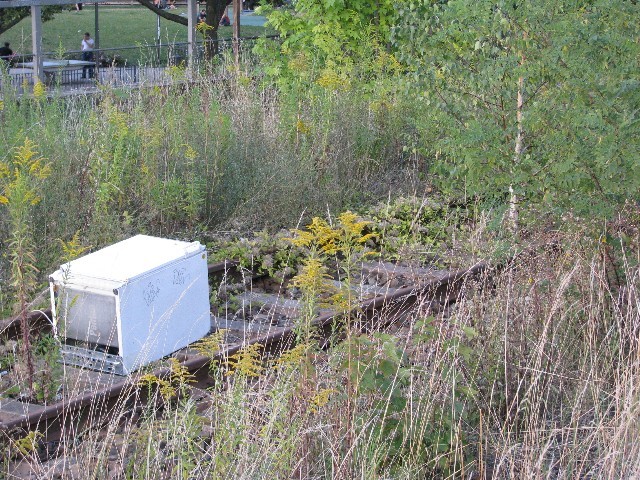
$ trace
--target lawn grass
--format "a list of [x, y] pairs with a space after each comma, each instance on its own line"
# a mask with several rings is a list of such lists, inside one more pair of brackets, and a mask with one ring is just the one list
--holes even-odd
[[[145, 7], [137, 6], [100, 6], [99, 11], [99, 48], [155, 45], [157, 34], [157, 16]], [[95, 38], [95, 18], [93, 6], [85, 5], [82, 11], [67, 10], [57, 14], [53, 20], [43, 23], [43, 52], [76, 51], [81, 49], [81, 41], [83, 32], [90, 32]], [[0, 40], [10, 42], [14, 52], [28, 55], [31, 51], [31, 31], [30, 18], [26, 18], [4, 34]], [[160, 18], [161, 43], [187, 42], [187, 28], [182, 25]], [[265, 33], [265, 28], [256, 26], [241, 26], [241, 35], [245, 37], [259, 36]], [[232, 34], [232, 27], [220, 27], [219, 35], [223, 38], [230, 38]], [[186, 15], [186, 7], [179, 7], [171, 12], [180, 15]], [[267, 29], [267, 34], [275, 32]]]

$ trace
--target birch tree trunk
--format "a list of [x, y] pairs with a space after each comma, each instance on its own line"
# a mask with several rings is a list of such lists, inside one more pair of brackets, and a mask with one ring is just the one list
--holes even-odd
[[[524, 98], [524, 77], [521, 75], [518, 79], [517, 101], [516, 112], [516, 133], [513, 165], [516, 166], [520, 164], [524, 145], [523, 116]], [[509, 211], [508, 215], [511, 229], [515, 235], [518, 230], [518, 197], [513, 188], [513, 182], [509, 187], [509, 192], [510, 196], [509, 203]], [[521, 53], [520, 62], [520, 68], [524, 65], [525, 59], [525, 55]], [[525, 31], [523, 37], [526, 41], [527, 35]]]

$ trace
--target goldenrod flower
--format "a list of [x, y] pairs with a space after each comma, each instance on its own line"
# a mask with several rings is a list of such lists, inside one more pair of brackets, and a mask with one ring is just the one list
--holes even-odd
[[306, 353], [310, 347], [309, 345], [304, 343], [300, 343], [293, 348], [286, 351], [282, 352], [280, 356], [276, 362], [276, 368], [283, 368], [287, 366], [295, 366], [299, 364], [305, 357]]
[[33, 92], [34, 98], [38, 99], [38, 100], [42, 98], [46, 95], [46, 88], [43, 82], [42, 82], [38, 80], [34, 85], [33, 90]]
[[191, 146], [187, 144], [184, 144], [185, 148], [184, 156], [189, 160], [194, 160], [197, 156], [198, 154], [196, 150]]
[[14, 157], [12, 163], [4, 163], [0, 162], [0, 187], [2, 187], [2, 192], [0, 195], [0, 204], [7, 204], [14, 201], [24, 205], [35, 205], [40, 201], [40, 197], [37, 195], [38, 187], [33, 185], [34, 180], [45, 180], [51, 173], [51, 169], [50, 164], [46, 163], [44, 158], [39, 156], [34, 142], [26, 138], [23, 145], [16, 147]]
[[316, 81], [317, 84], [326, 89], [331, 90], [343, 90], [349, 87], [349, 81], [341, 76], [333, 70], [325, 69]]
[[302, 120], [298, 119], [296, 123], [296, 130], [301, 133], [304, 134], [309, 134], [311, 131], [311, 127]]
[[321, 408], [325, 406], [329, 402], [331, 394], [338, 392], [334, 389], [326, 388], [328, 389], [323, 389], [318, 392], [311, 400], [311, 412], [317, 412]]
[[261, 375], [264, 369], [261, 363], [261, 356], [259, 351], [262, 347], [262, 344], [255, 343], [247, 346], [235, 354], [229, 357], [229, 364], [230, 369], [227, 374], [231, 375], [235, 373], [247, 377], [257, 377]]

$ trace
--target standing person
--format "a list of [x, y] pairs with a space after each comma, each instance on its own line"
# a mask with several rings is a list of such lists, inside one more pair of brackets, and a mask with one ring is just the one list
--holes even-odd
[[10, 44], [9, 42], [5, 42], [3, 47], [0, 47], [0, 59], [4, 60], [8, 63], [10, 63], [13, 52], [10, 48]]
[[[86, 32], [82, 40], [82, 61], [93, 61], [94, 58], [93, 51], [95, 44], [94, 40], [91, 37], [90, 33]], [[86, 78], [87, 69], [89, 72], [89, 78], [93, 78], [94, 72], [94, 66], [84, 66], [83, 71], [82, 78]]]

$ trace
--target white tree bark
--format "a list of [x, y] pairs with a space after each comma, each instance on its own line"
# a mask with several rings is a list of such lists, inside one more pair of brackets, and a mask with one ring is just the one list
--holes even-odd
[[[513, 162], [516, 167], [521, 161], [522, 154], [524, 147], [523, 115], [524, 99], [524, 76], [519, 76], [518, 81], [516, 117], [517, 130], [516, 132], [514, 158]], [[511, 229], [515, 234], [518, 229], [518, 197], [513, 188], [513, 183], [509, 187], [510, 200], [509, 198], [509, 211], [508, 215]], [[521, 55], [520, 66], [524, 64], [525, 59], [524, 55]]]

